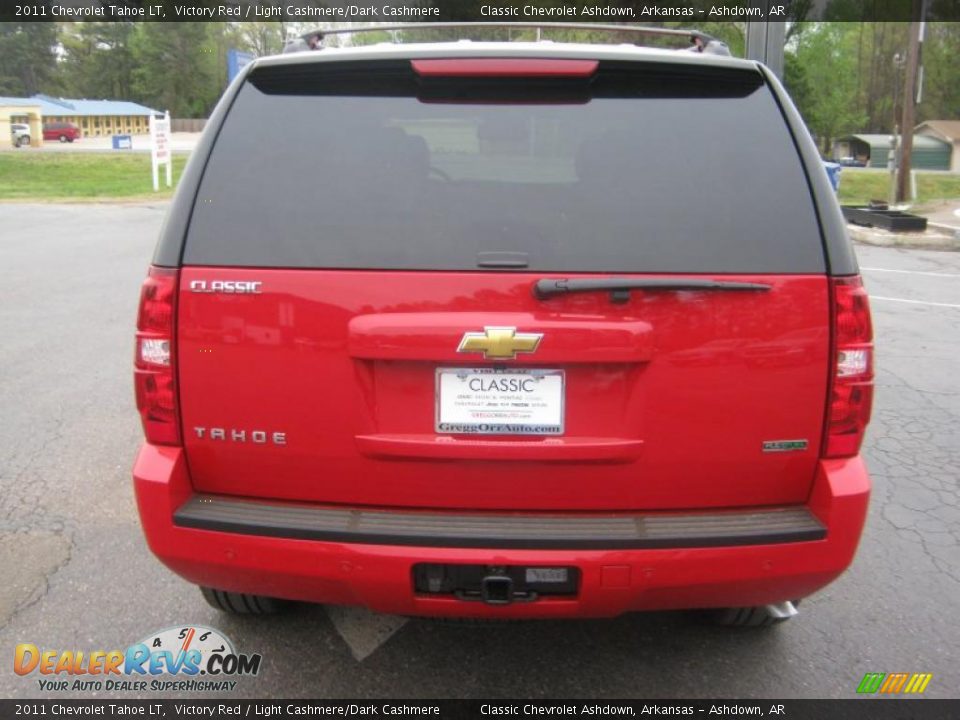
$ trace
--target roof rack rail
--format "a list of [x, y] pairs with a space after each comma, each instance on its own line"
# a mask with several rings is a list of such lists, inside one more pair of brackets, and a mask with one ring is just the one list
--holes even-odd
[[423, 22], [380, 25], [372, 25], [349, 28], [319, 29], [307, 33], [288, 41], [284, 48], [283, 53], [324, 49], [324, 37], [334, 35], [348, 35], [371, 32], [388, 32], [410, 30], [482, 29], [536, 29], [538, 42], [542, 30], [584, 30], [617, 33], [634, 33], [639, 35], [684, 37], [689, 39], [690, 47], [683, 50], [729, 56], [730, 52], [726, 44], [710, 35], [697, 30], [631, 25], [549, 22]]

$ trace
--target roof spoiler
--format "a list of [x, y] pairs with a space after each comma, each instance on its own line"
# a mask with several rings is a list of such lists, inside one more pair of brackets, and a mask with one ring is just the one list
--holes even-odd
[[651, 36], [670, 36], [688, 39], [690, 46], [682, 50], [726, 56], [731, 55], [728, 46], [723, 42], [701, 31], [647, 26], [579, 23], [543, 22], [432, 22], [428, 23], [408, 23], [388, 25], [373, 25], [350, 28], [318, 29], [289, 40], [283, 49], [284, 53], [323, 49], [325, 37], [335, 35], [348, 35], [373, 32], [388, 32], [410, 30], [495, 29], [536, 29], [536, 39], [540, 42], [542, 30], [581, 30], [612, 33], [628, 33]]

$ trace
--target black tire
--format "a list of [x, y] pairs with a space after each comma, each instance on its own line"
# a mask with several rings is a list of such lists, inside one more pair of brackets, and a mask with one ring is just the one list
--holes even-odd
[[22, 136], [17, 138], [16, 145], [17, 148], [23, 147], [25, 145], [30, 146], [30, 136]]
[[241, 593], [233, 593], [206, 587], [200, 587], [201, 593], [209, 605], [219, 611], [242, 615], [273, 615], [285, 611], [291, 604], [287, 601], [271, 597]]
[[58, 137], [59, 141], [59, 142], [64, 143], [68, 141], [68, 137], [66, 135], [62, 134]]
[[[747, 607], [724, 608], [702, 611], [702, 619], [711, 624], [724, 627], [746, 627], [761, 628], [772, 627], [786, 622], [791, 617], [775, 617], [769, 614], [765, 606]], [[799, 605], [800, 600], [796, 600], [792, 602], [794, 606]]]

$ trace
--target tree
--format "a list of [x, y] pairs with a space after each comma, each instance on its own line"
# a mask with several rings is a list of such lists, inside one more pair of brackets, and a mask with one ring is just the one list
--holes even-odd
[[222, 90], [218, 65], [220, 59], [215, 34], [220, 31], [219, 24], [146, 22], [138, 24], [131, 45], [134, 63], [133, 78], [133, 94], [140, 102], [160, 110], [168, 109], [172, 115], [180, 117], [204, 117], [208, 115]]
[[796, 99], [803, 115], [813, 133], [818, 136], [823, 153], [829, 153], [833, 140], [842, 134], [863, 130], [868, 115], [861, 109], [858, 95], [857, 46], [856, 25], [841, 23], [812, 23], [797, 39], [796, 59], [790, 61], [799, 65], [790, 69], [792, 82], [799, 83], [801, 75], [806, 78], [809, 94], [801, 88]]
[[814, 93], [805, 66], [794, 52], [786, 52], [784, 56], [784, 84], [795, 104], [803, 117], [808, 120], [808, 116], [813, 113]]
[[922, 62], [924, 70], [922, 92], [922, 100], [918, 108], [918, 122], [937, 119], [960, 119], [960, 63], [956, 57], [960, 46], [960, 23], [948, 22], [936, 22], [927, 24], [927, 33], [923, 48]]
[[55, 49], [57, 42], [57, 26], [53, 23], [0, 23], [0, 94], [19, 96], [29, 96], [39, 93], [55, 93], [59, 87], [56, 74], [57, 64]]
[[232, 36], [239, 49], [247, 51], [258, 57], [282, 52], [285, 43], [287, 30], [290, 24], [283, 21], [238, 22]]
[[62, 75], [67, 95], [90, 98], [127, 98], [131, 96], [133, 81], [133, 58], [130, 42], [135, 30], [134, 22], [83, 22], [79, 23], [64, 23], [61, 30], [61, 44], [63, 48]]

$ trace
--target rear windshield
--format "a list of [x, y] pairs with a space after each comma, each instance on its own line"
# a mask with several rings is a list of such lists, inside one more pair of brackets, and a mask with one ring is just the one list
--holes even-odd
[[756, 72], [602, 65], [595, 78], [544, 81], [416, 77], [407, 63], [339, 67], [339, 62], [259, 69], [244, 85], [225, 119], [201, 181], [185, 247], [185, 264], [265, 267], [466, 270], [491, 267], [490, 258], [508, 258], [517, 269], [633, 272], [823, 272], [824, 262], [817, 220], [802, 165], [776, 101]]

